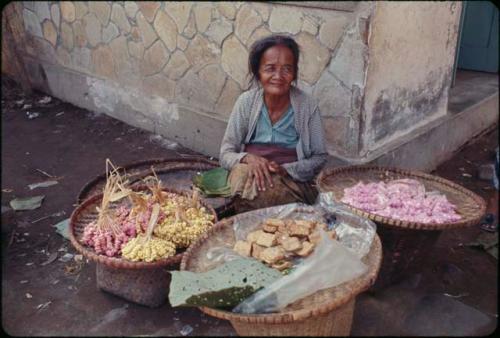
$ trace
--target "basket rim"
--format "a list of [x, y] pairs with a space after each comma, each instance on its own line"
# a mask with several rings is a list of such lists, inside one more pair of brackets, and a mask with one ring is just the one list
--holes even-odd
[[[78, 207], [74, 209], [70, 217], [69, 226], [69, 232], [70, 240], [75, 249], [83, 255], [91, 260], [114, 268], [135, 269], [151, 269], [176, 264], [180, 262], [185, 251], [178, 253], [171, 257], [165, 258], [151, 262], [145, 262], [141, 261], [137, 262], [130, 261], [122, 258], [105, 256], [95, 253], [94, 251], [83, 245], [78, 241], [75, 235], [75, 231], [76, 219], [87, 206], [96, 202], [102, 199], [103, 194], [101, 192], [100, 194], [94, 195], [83, 201]], [[214, 216], [214, 225], [218, 222], [217, 215], [214, 209], [202, 201], [199, 202]], [[186, 196], [187, 192], [180, 191], [170, 188], [162, 188], [162, 191], [164, 191]], [[145, 190], [146, 186], [137, 186], [132, 188], [132, 190], [139, 191]]]
[[353, 166], [332, 167], [322, 169], [316, 179], [316, 185], [321, 193], [331, 191], [324, 187], [323, 182], [327, 177], [351, 171], [370, 171], [391, 172], [404, 175], [410, 178], [419, 178], [428, 181], [435, 181], [450, 187], [464, 195], [466, 195], [476, 202], [479, 210], [478, 215], [474, 217], [454, 222], [440, 223], [427, 223], [408, 221], [382, 216], [362, 210], [340, 201], [335, 198], [335, 200], [348, 208], [352, 212], [360, 216], [385, 225], [399, 228], [423, 230], [438, 230], [462, 228], [474, 225], [478, 223], [486, 211], [486, 202], [482, 197], [462, 186], [447, 179], [417, 170], [404, 169], [395, 167], [391, 167], [367, 165], [357, 165]]
[[[156, 165], [164, 163], [172, 163], [176, 162], [183, 163], [187, 165], [193, 163], [202, 163], [209, 164], [217, 166], [219, 162], [201, 157], [194, 157], [190, 158], [156, 158], [145, 160], [138, 161], [127, 164], [123, 166], [117, 166], [121, 169], [127, 171], [145, 165]], [[79, 204], [90, 197], [96, 195], [94, 194], [89, 196], [88, 194], [91, 190], [98, 182], [106, 179], [106, 174], [105, 172], [96, 176], [87, 182], [80, 190], [77, 196], [77, 204]], [[143, 173], [149, 169], [143, 169], [139, 173], [130, 175], [128, 173], [127, 176], [133, 177], [139, 174]]]
[[[170, 167], [155, 169], [155, 174], [160, 175], [166, 173], [173, 172], [189, 170], [198, 170], [198, 169], [191, 167], [189, 163], [180, 163], [180, 165], [175, 167]], [[145, 169], [135, 173], [137, 174], [130, 175], [131, 180], [130, 182], [130, 186], [138, 186], [141, 184], [138, 184], [141, 180], [153, 172], [149, 169]], [[234, 201], [234, 197], [202, 197], [205, 199], [224, 199], [229, 201], [228, 205]], [[180, 191], [179, 189], [173, 188], [172, 189]]]
[[[372, 249], [379, 253], [373, 269], [368, 271], [363, 278], [363, 283], [361, 283], [349, 293], [326, 302], [317, 307], [307, 307], [297, 310], [290, 310], [283, 312], [259, 314], [243, 314], [226, 311], [203, 306], [198, 308], [203, 312], [216, 318], [239, 322], [269, 324], [282, 324], [305, 320], [313, 316], [323, 315], [333, 310], [346, 304], [360, 293], [368, 289], [375, 281], [380, 270], [382, 259], [382, 245], [379, 236], [375, 234], [372, 245]], [[234, 216], [219, 221], [208, 231], [199, 238], [187, 249], [182, 258], [180, 266], [180, 270], [186, 270], [186, 266], [191, 257], [196, 249], [202, 245], [208, 238], [224, 228], [232, 225], [234, 220]]]

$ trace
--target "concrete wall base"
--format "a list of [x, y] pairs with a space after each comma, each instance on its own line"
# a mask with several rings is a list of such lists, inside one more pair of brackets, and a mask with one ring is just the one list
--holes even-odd
[[456, 114], [450, 114], [417, 131], [405, 142], [394, 148], [388, 145], [369, 158], [359, 159], [344, 159], [330, 156], [327, 166], [339, 166], [368, 164], [413, 169], [429, 172], [435, 169], [438, 165], [447, 160], [467, 142], [483, 132], [496, 126], [498, 129], [499, 115], [499, 96], [497, 90], [496, 94], [491, 95], [474, 105]]
[[433, 170], [440, 164], [446, 161], [452, 157], [454, 153], [470, 140], [487, 129], [492, 127], [496, 124], [498, 129], [499, 115], [499, 96], [498, 93], [484, 100], [464, 111], [455, 115], [447, 116], [437, 125], [394, 150], [387, 152], [370, 163], [379, 165], [390, 166], [395, 166], [405, 168], [411, 168], [429, 172]]
[[29, 72], [30, 78], [35, 88], [48, 93], [53, 96], [82, 108], [99, 113], [104, 113], [131, 125], [163, 136], [184, 146], [209, 156], [219, 157], [220, 144], [226, 128], [226, 122], [219, 117], [193, 111], [184, 107], [169, 102], [161, 98], [153, 96], [148, 96], [132, 88], [125, 88], [107, 80], [103, 80], [88, 76], [82, 73], [40, 62], [27, 57], [25, 64], [29, 65]]

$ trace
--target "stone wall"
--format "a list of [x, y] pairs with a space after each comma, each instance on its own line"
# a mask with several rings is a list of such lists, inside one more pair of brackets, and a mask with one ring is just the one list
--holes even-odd
[[295, 37], [301, 48], [298, 86], [315, 96], [319, 101], [322, 114], [328, 153], [335, 158], [348, 163], [367, 163], [401, 146], [437, 124], [447, 113], [448, 95], [453, 67], [461, 6], [460, 2], [259, 2], [69, 2], [26, 1], [10, 3], [12, 15], [9, 21], [16, 45], [32, 86], [81, 107], [108, 114], [135, 126], [161, 134], [194, 150], [217, 157], [227, 121], [236, 98], [248, 88], [247, 63], [249, 48], [256, 39], [274, 33], [286, 33]]
[[359, 152], [361, 99], [364, 91], [369, 19], [375, 4], [370, 2], [342, 2], [329, 8], [303, 7], [299, 4], [243, 2], [82, 2], [23, 1], [11, 3], [19, 14], [25, 32], [17, 43], [23, 47], [23, 59], [34, 87], [48, 91], [55, 96], [79, 106], [105, 113], [134, 125], [162, 134], [198, 151], [217, 156], [228, 116], [238, 95], [248, 88], [247, 61], [249, 47], [256, 39], [274, 33], [287, 33], [296, 37], [302, 51], [298, 86], [318, 97], [325, 124], [329, 153], [354, 156]]

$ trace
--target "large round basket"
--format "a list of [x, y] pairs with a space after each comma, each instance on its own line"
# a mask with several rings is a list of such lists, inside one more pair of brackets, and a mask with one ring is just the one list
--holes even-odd
[[446, 195], [447, 199], [456, 206], [456, 210], [462, 217], [460, 221], [436, 224], [413, 222], [394, 219], [367, 212], [345, 204], [355, 214], [371, 219], [377, 223], [377, 232], [380, 236], [384, 250], [384, 257], [379, 277], [373, 289], [377, 289], [389, 285], [401, 279], [407, 271], [425, 264], [428, 257], [443, 230], [461, 228], [477, 224], [484, 214], [486, 209], [486, 203], [480, 196], [461, 186], [445, 179], [418, 171], [376, 166], [352, 166], [350, 167], [328, 168], [323, 169], [316, 179], [316, 183], [320, 192], [332, 192], [336, 201], [341, 203], [345, 188], [351, 187], [360, 181], [365, 183], [407, 178], [415, 179], [422, 183], [427, 191], [437, 191]]
[[[198, 173], [219, 167], [218, 162], [201, 157], [191, 157], [193, 158], [159, 159], [155, 159], [145, 160], [121, 166], [125, 178], [129, 179], [130, 183], [136, 183], [140, 184], [140, 180], [152, 174], [152, 167], [162, 183], [162, 187], [180, 190], [189, 190], [192, 184], [193, 177]], [[106, 174], [104, 173], [97, 176], [85, 184], [77, 196], [77, 204], [79, 204], [89, 197], [100, 193], [106, 182]], [[219, 218], [224, 217], [233, 213], [233, 202], [232, 198], [215, 197], [202, 198], [214, 208]]]
[[[267, 314], [242, 314], [206, 307], [200, 307], [200, 311], [220, 319], [229, 320], [238, 334], [244, 336], [346, 336], [350, 334], [356, 296], [371, 286], [374, 282], [377, 276], [382, 258], [382, 248], [379, 238], [375, 235], [370, 251], [362, 260], [368, 265], [368, 272], [353, 280], [328, 289], [321, 290], [289, 305], [280, 312]], [[234, 216], [220, 221], [210, 230], [188, 248], [181, 262], [181, 270], [200, 272], [206, 271], [208, 250], [214, 246], [224, 245], [231, 248], [235, 242], [235, 236], [233, 228]], [[238, 217], [249, 215], [255, 211], [239, 214]]]
[[[98, 254], [91, 248], [82, 243], [82, 238], [85, 227], [91, 222], [98, 218], [96, 207], [101, 205], [102, 194], [97, 194], [84, 201], [74, 210], [70, 218], [69, 227], [70, 240], [76, 250], [89, 259], [96, 262], [96, 276], [98, 288], [136, 303], [152, 307], [160, 306], [166, 301], [170, 279], [168, 271], [177, 268], [183, 256], [183, 251], [178, 252], [175, 256], [151, 262], [134, 262], [118, 257], [110, 257]], [[214, 223], [218, 220], [214, 209], [202, 200], [202, 204], [214, 217]], [[171, 189], [162, 189], [165, 191], [185, 195], [187, 193]], [[117, 207], [117, 202], [111, 205], [112, 210]], [[144, 190], [146, 187], [138, 187], [134, 190]]]

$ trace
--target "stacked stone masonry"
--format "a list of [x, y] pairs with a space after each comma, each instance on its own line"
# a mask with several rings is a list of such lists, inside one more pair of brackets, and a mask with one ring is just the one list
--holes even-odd
[[[149, 121], [146, 126], [153, 126], [154, 131], [160, 131], [159, 124], [168, 122], [173, 110], [178, 119], [182, 119], [185, 110], [221, 121], [227, 121], [236, 98], [250, 86], [247, 71], [247, 60], [249, 49], [254, 41], [272, 33], [285, 33], [295, 37], [301, 48], [298, 85], [318, 99], [325, 126], [329, 152], [352, 157], [357, 154], [359, 137], [360, 113], [359, 97], [363, 95], [367, 54], [366, 21], [374, 7], [372, 3], [361, 3], [352, 11], [300, 7], [279, 3], [237, 2], [143, 2], [125, 1], [113, 2], [25, 1], [14, 4], [22, 15], [25, 32], [23, 52], [30, 58], [40, 61], [43, 67], [47, 64], [82, 74], [87, 78], [87, 82], [129, 93], [150, 102], [139, 107], [137, 113]], [[130, 119], [120, 115], [118, 107], [125, 104], [115, 92], [116, 102], [101, 95], [92, 96], [95, 90], [89, 93], [91, 100], [109, 114], [125, 120]]]

